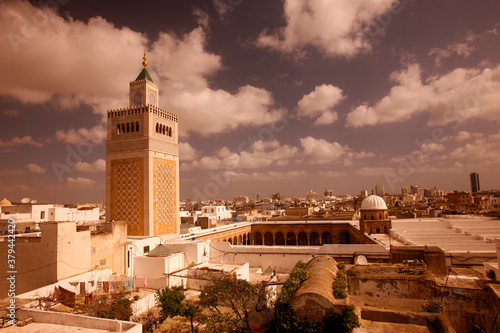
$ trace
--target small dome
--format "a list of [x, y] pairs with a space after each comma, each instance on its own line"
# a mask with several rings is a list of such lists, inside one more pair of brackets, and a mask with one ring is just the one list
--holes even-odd
[[169, 249], [165, 246], [161, 244], [159, 244], [159, 245], [149, 252], [146, 256], [151, 257], [166, 257], [172, 255], [174, 252]]
[[0, 201], [0, 206], [10, 206], [13, 204], [10, 201], [5, 198], [4, 199]]
[[386, 210], [388, 209], [386, 204], [383, 198], [379, 196], [375, 195], [370, 195], [363, 200], [361, 206], [361, 210]]

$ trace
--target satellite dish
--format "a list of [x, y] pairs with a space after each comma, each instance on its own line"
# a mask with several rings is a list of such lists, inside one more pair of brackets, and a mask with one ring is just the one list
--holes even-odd
[[21, 203], [25, 204], [30, 202], [32, 200], [30, 198], [26, 197], [27, 198], [23, 198], [21, 201]]
[[357, 265], [364, 266], [368, 265], [368, 262], [365, 256], [361, 255], [357, 257], [356, 258], [355, 262]]
[[37, 202], [37, 200], [31, 200], [31, 204], [36, 204]]

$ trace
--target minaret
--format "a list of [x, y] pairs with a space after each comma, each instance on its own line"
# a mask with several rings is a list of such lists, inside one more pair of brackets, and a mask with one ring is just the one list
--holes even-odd
[[144, 51], [143, 69], [135, 80], [130, 82], [129, 99], [129, 107], [107, 111], [106, 177], [106, 220], [126, 220], [128, 235], [141, 236], [179, 234], [179, 167], [178, 122], [177, 116], [158, 107], [159, 101], [159, 87], [152, 79], [147, 70], [147, 57]]

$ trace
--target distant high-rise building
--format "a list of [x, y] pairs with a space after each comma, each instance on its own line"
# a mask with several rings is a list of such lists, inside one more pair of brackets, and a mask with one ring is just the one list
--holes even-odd
[[379, 184], [375, 185], [375, 194], [379, 196], [384, 196], [385, 194], [385, 189], [383, 184]]
[[408, 188], [405, 186], [404, 185], [401, 189], [401, 195], [406, 196], [408, 195]]
[[332, 197], [334, 194], [333, 190], [331, 190], [325, 189], [324, 193], [324, 197]]
[[472, 192], [475, 193], [480, 191], [480, 187], [479, 176], [477, 173], [472, 173], [470, 174], [471, 188]]
[[410, 194], [417, 194], [419, 186], [415, 185], [410, 185]]
[[279, 192], [275, 193], [273, 193], [272, 196], [272, 200], [280, 200], [281, 198], [281, 196]]
[[243, 196], [242, 195], [238, 196], [235, 196], [234, 198], [234, 202], [237, 203], [248, 203], [250, 201], [248, 197], [247, 196]]
[[308, 201], [317, 200], [318, 200], [318, 195], [315, 191], [314, 193], [312, 190], [310, 192], [306, 194], [306, 198]]

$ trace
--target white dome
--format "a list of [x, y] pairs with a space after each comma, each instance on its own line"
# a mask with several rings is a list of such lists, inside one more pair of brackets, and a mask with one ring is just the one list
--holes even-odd
[[386, 204], [383, 198], [379, 196], [375, 195], [370, 195], [363, 200], [361, 206], [361, 210], [386, 210], [388, 209]]

